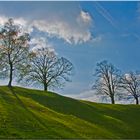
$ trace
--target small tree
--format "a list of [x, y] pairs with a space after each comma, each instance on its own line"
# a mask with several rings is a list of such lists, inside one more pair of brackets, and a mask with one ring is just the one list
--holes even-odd
[[99, 63], [97, 63], [96, 73], [95, 71], [95, 76], [97, 76], [97, 79], [94, 85], [93, 84], [93, 89], [97, 90], [98, 95], [99, 94], [103, 94], [109, 96], [111, 100], [112, 104], [115, 104], [115, 99], [114, 99], [116, 92], [119, 87], [120, 71], [114, 66], [110, 63], [107, 62], [107, 61], [103, 61]]
[[29, 38], [29, 34], [25, 33], [21, 33], [21, 26], [19, 25], [14, 24], [14, 23], [13, 19], [9, 19], [0, 30], [0, 60], [2, 64], [5, 63], [2, 65], [1, 72], [4, 77], [9, 77], [9, 81], [8, 86], [11, 87], [12, 85], [13, 76], [13, 72], [15, 72], [19, 70], [22, 65], [24, 65], [25, 62], [27, 58], [29, 46], [28, 45]]
[[42, 47], [44, 48], [38, 49], [30, 54], [30, 63], [28, 66], [28, 70], [23, 69], [23, 71], [20, 77], [20, 79], [23, 79], [23, 77], [26, 81], [26, 83], [33, 84], [42, 85], [44, 86], [44, 90], [47, 91], [49, 87], [50, 88], [55, 87], [59, 88], [59, 87], [63, 86], [65, 81], [70, 81], [70, 77], [69, 77], [72, 73], [73, 66], [72, 63], [65, 58], [61, 57], [62, 58], [58, 58], [56, 54], [52, 51], [48, 50], [50, 49], [46, 47], [47, 48]]
[[120, 82], [121, 83], [121, 87], [124, 89], [133, 96], [136, 101], [136, 104], [139, 104], [140, 90], [140, 73], [136, 72], [131, 72], [127, 74], [125, 74], [123, 75]]

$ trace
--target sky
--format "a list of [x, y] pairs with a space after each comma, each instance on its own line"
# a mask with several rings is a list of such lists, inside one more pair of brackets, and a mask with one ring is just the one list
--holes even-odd
[[[4, 2], [0, 1], [0, 24], [3, 24], [8, 18], [12, 17], [15, 21], [15, 22], [24, 26], [24, 30], [30, 33], [32, 42], [36, 41], [36, 43], [39, 42], [50, 47], [60, 56], [65, 57], [73, 63], [74, 67], [74, 74], [71, 78], [72, 82], [66, 84], [64, 88], [56, 91], [60, 94], [76, 98], [84, 99], [94, 101], [100, 101], [99, 97], [94, 95], [94, 93], [91, 89], [93, 83], [95, 79], [93, 75], [97, 63], [103, 60], [107, 60], [115, 65], [119, 69], [124, 73], [135, 70], [140, 70], [140, 66], [139, 62], [140, 58], [140, 3], [136, 1], [134, 2], [130, 1], [126, 1], [122, 2], [121, 1], [115, 2], [111, 1], [107, 2], [84, 1], [54, 2], [56, 1], [49, 2], [45, 1], [41, 2], [17, 2], [19, 1], [11, 2]], [[6, 82], [1, 81], [2, 84]]]

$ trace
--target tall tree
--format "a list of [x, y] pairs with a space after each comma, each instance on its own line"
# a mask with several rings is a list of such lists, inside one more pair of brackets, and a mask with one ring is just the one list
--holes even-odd
[[50, 49], [46, 47], [41, 47], [43, 48], [37, 49], [31, 53], [30, 58], [30, 64], [28, 65], [28, 69], [23, 69], [23, 71], [20, 77], [20, 80], [24, 78], [27, 84], [28, 83], [35, 84], [44, 86], [44, 90], [47, 91], [49, 87], [50, 88], [58, 88], [63, 86], [65, 81], [70, 81], [70, 76], [72, 73], [73, 66], [72, 63], [65, 58], [61, 57], [60, 59], [53, 51], [50, 51]]
[[138, 72], [131, 72], [127, 74], [125, 74], [123, 75], [120, 82], [121, 83], [121, 87], [124, 89], [133, 96], [136, 101], [136, 104], [139, 104], [140, 90], [140, 73]]
[[115, 66], [110, 63], [107, 62], [107, 61], [103, 61], [99, 63], [97, 63], [96, 73], [95, 71], [95, 76], [97, 76], [97, 79], [94, 85], [93, 84], [93, 89], [96, 89], [98, 94], [104, 94], [108, 96], [109, 97], [110, 97], [112, 105], [113, 104], [115, 104], [115, 99], [114, 99], [116, 92], [119, 87], [120, 73], [120, 72]]
[[14, 23], [13, 19], [9, 19], [2, 27], [0, 30], [0, 59], [1, 63], [5, 63], [4, 64], [1, 70], [2, 75], [6, 77], [9, 77], [9, 81], [8, 86], [11, 87], [12, 85], [13, 75], [15, 71], [16, 74], [16, 71], [20, 69], [20, 68], [26, 61], [28, 53], [29, 46], [28, 44], [29, 38], [29, 34], [27, 33], [22, 33], [21, 30], [21, 26]]

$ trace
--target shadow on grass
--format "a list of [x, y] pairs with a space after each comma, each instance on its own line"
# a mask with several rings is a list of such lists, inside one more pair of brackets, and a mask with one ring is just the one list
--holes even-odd
[[[47, 108], [49, 108], [57, 112], [67, 115], [72, 115], [77, 117], [81, 119], [89, 122], [94, 124], [107, 131], [113, 134], [115, 134], [114, 137], [115, 138], [125, 138], [128, 136], [131, 138], [139, 138], [139, 133], [135, 135], [135, 131], [132, 135], [131, 132], [131, 131], [136, 129], [133, 124], [134, 123], [133, 120], [131, 125], [131, 116], [132, 115], [132, 117], [137, 117], [139, 116], [138, 113], [139, 110], [135, 109], [132, 114], [131, 114], [131, 111], [129, 114], [129, 107], [128, 109], [127, 107], [128, 111], [124, 111], [125, 107], [123, 107], [124, 109], [120, 111], [115, 109], [114, 106], [111, 105], [111, 109], [109, 104], [108, 107], [107, 107], [103, 105], [102, 107], [96, 106], [96, 105], [81, 101], [80, 101], [62, 96], [58, 95], [54, 93], [49, 92], [45, 92], [36, 90], [32, 90], [28, 89], [28, 90], [23, 88], [13, 87], [11, 92], [14, 92], [12, 93], [15, 97], [15, 94], [19, 99], [18, 95], [25, 97], [30, 98]], [[137, 128], [139, 128], [139, 125], [137, 125]], [[136, 114], [136, 116], [133, 115]], [[134, 119], [133, 119], [134, 121], [136, 120]], [[69, 131], [69, 129], [66, 130]], [[128, 135], [131, 134], [131, 136]], [[19, 100], [22, 102], [20, 99]]]
[[16, 98], [20, 105], [29, 113], [41, 124], [44, 128], [48, 128], [47, 127], [43, 121], [38, 118], [35, 114], [26, 107], [22, 101], [14, 91], [12, 87], [9, 87], [9, 88], [11, 92]]
[[[40, 124], [41, 124], [41, 127], [42, 125], [47, 134], [47, 129], [50, 133], [51, 130], [52, 134], [51, 135], [49, 134], [51, 136], [53, 134], [52, 138], [56, 136], [56, 138], [59, 138], [64, 137], [62, 133], [59, 133], [59, 130], [57, 133], [57, 130], [53, 129], [53, 126], [52, 129], [49, 125], [48, 127], [45, 123], [47, 122], [41, 120], [37, 115], [28, 109], [28, 108], [23, 102], [14, 90], [14, 88], [12, 87], [8, 87], [8, 88], [10, 92], [11, 93], [12, 93], [15, 98], [16, 96], [16, 99], [21, 107], [23, 107], [27, 112], [29, 114]], [[80, 136], [79, 137], [81, 136], [78, 134], [70, 128], [66, 126], [65, 125], [60, 123], [60, 128], [63, 126], [64, 127], [66, 132], [65, 133], [71, 134], [69, 133], [74, 134], [72, 135], [76, 137]], [[3, 97], [3, 98], [11, 104], [13, 100], [10, 98], [6, 98], [10, 96], [5, 92], [3, 93], [5, 93]], [[58, 124], [59, 127], [59, 122], [57, 122]]]
[[[19, 94], [22, 96], [31, 98], [40, 104], [51, 109], [55, 111], [63, 114], [72, 115], [76, 117], [94, 124], [105, 130], [124, 136], [128, 134], [125, 130], [126, 125], [123, 121], [119, 120], [116, 118], [110, 117], [110, 114], [107, 118], [107, 114], [98, 109], [95, 105], [95, 107], [81, 101], [76, 100], [71, 98], [69, 98], [55, 94], [55, 93], [48, 92], [44, 92], [40, 91], [40, 94], [37, 92], [33, 90], [30, 90], [30, 92], [23, 89], [18, 89]], [[118, 111], [116, 111], [116, 113], [121, 113]], [[113, 110], [112, 114], [114, 112]], [[116, 136], [117, 138], [117, 135]]]

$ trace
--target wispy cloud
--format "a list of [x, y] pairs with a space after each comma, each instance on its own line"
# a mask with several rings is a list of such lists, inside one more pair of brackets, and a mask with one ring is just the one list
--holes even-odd
[[90, 101], [94, 102], [103, 103], [109, 103], [110, 102], [109, 98], [105, 97], [107, 96], [98, 95], [97, 96], [96, 91], [91, 90], [88, 90], [84, 91], [78, 94], [73, 94], [67, 95], [65, 96], [71, 97], [77, 99]]
[[[110, 98], [108, 96], [104, 95], [98, 95], [95, 90], [87, 90], [82, 92], [79, 94], [77, 94], [73, 95], [75, 94], [66, 95], [66, 96], [82, 100], [84, 100], [100, 103], [110, 103]], [[115, 99], [117, 104], [134, 104], [135, 103], [133, 99], [134, 98], [127, 98], [127, 95], [126, 98], [122, 98], [116, 97], [116, 99]]]

